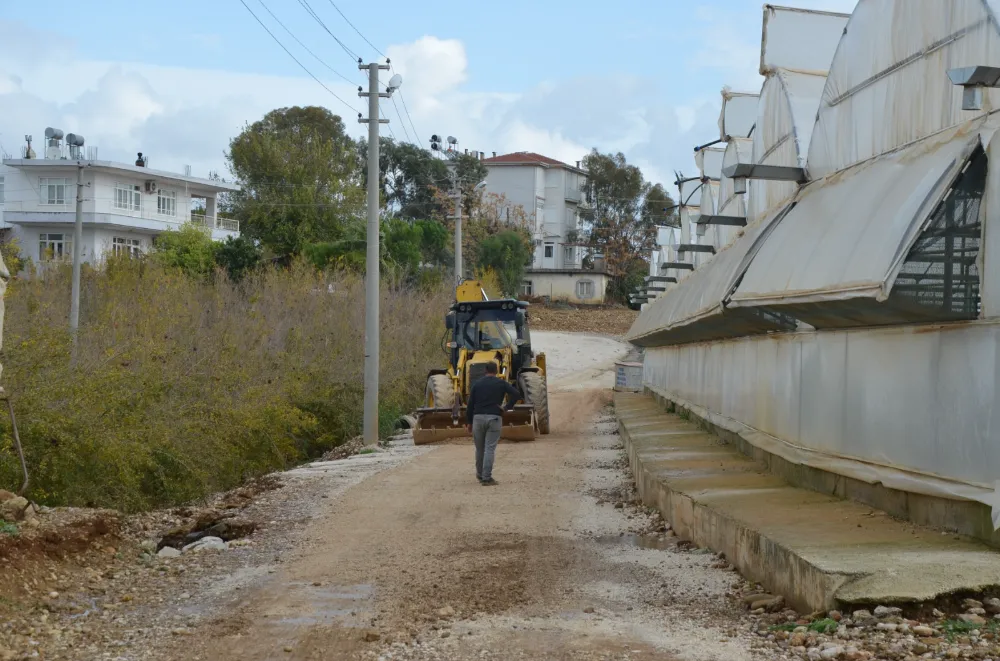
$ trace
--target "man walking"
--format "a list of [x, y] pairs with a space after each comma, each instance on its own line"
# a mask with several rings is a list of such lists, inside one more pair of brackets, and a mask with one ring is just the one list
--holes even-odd
[[470, 392], [467, 408], [467, 430], [473, 434], [475, 449], [476, 474], [482, 486], [492, 486], [497, 484], [492, 475], [495, 453], [502, 429], [502, 406], [505, 395], [508, 401], [506, 409], [511, 410], [522, 396], [520, 392], [506, 381], [497, 377], [497, 366], [494, 361], [486, 363], [486, 375], [480, 378], [473, 386]]

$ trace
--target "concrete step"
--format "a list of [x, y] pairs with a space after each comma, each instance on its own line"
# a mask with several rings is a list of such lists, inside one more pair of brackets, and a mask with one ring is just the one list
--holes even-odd
[[681, 538], [724, 554], [746, 577], [760, 583], [801, 611], [826, 610], [857, 605], [924, 603], [957, 593], [991, 591], [1000, 588], [1000, 552], [971, 539], [903, 522], [865, 505], [793, 487], [715, 436], [666, 411], [647, 395], [615, 392], [615, 409], [639, 492], [646, 505], [657, 507]]

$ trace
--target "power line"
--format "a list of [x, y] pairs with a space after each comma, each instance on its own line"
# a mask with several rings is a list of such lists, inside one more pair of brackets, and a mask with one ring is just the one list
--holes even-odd
[[405, 98], [400, 89], [400, 98], [404, 108], [406, 114], [414, 133], [417, 137], [417, 140], [419, 140], [419, 133], [416, 128], [414, 124], [411, 116], [406, 105]]
[[[414, 135], [417, 136], [417, 140], [419, 140], [419, 132], [416, 128], [414, 124], [411, 116], [409, 112], [401, 88], [399, 91], [401, 101], [402, 101], [404, 109], [411, 126], [413, 130]], [[393, 74], [396, 73], [392, 64], [390, 60], [389, 64]], [[402, 124], [402, 117], [399, 118]], [[398, 108], [397, 111], [398, 114]]]
[[291, 52], [261, 20], [246, 3], [245, 0], [239, 0], [247, 10], [281, 48], [311, 77], [335, 98], [356, 113], [359, 111], [339, 96], [328, 87], [297, 58]]
[[410, 138], [409, 131], [407, 130], [405, 122], [404, 123], [401, 115], [397, 104], [396, 104], [394, 96], [389, 96], [395, 109], [397, 116], [399, 119], [405, 135], [407, 136], [407, 140], [414, 144], [416, 144], [413, 139]]
[[[391, 127], [391, 124], [388, 123], [388, 119], [385, 114], [381, 107], [381, 104], [379, 104], [379, 112], [382, 119], [386, 119], [386, 127], [388, 128], [389, 132], [393, 139], [398, 141]], [[405, 132], [405, 125], [404, 127], [403, 127]]]
[[308, 0], [298, 0], [299, 3], [322, 28], [336, 41], [347, 54], [351, 57], [352, 61], [356, 61], [360, 59], [358, 55], [354, 52], [330, 30], [315, 11], [309, 4]]
[[333, 0], [329, 0], [330, 3], [341, 16], [356, 33], [372, 48], [382, 57], [386, 57], [384, 53], [379, 49], [370, 41], [360, 31], [346, 16], [340, 9]]
[[333, 73], [345, 81], [353, 85], [357, 84], [357, 81], [353, 81], [338, 71], [334, 69], [311, 50], [267, 7], [263, 0], [258, 0], [263, 7], [280, 26], [307, 52], [321, 64]]

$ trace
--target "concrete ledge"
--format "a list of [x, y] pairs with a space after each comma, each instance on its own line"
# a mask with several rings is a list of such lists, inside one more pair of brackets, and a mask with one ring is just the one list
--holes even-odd
[[928, 602], [957, 593], [992, 591], [1000, 587], [1000, 554], [977, 541], [902, 522], [866, 506], [795, 486], [712, 434], [675, 415], [669, 414], [649, 395], [615, 393], [615, 406], [620, 428], [641, 499], [648, 505], [657, 507], [681, 537], [724, 554], [747, 577], [784, 596], [790, 605], [805, 612], [857, 605]]
[[[979, 502], [948, 499], [889, 488], [879, 483], [873, 484], [813, 467], [792, 463], [752, 444], [738, 434], [718, 426], [690, 411], [685, 414], [703, 429], [713, 434], [745, 455], [763, 464], [768, 470], [794, 486], [866, 504], [894, 516], [921, 525], [939, 528], [974, 537], [996, 548], [1000, 548], [1000, 532], [993, 529], [990, 507]], [[673, 412], [678, 404], [650, 389], [649, 394], [669, 412]]]

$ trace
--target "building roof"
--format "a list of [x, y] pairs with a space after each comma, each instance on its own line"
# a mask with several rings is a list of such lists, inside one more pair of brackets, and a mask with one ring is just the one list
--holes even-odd
[[[79, 162], [90, 168], [105, 170], [125, 171], [151, 179], [158, 178], [184, 182], [204, 189], [208, 189], [220, 192], [241, 190], [237, 184], [186, 175], [138, 166], [131, 164], [100, 160], [83, 160]], [[6, 159], [2, 161], [3, 165], [16, 168], [29, 167], [71, 167], [75, 169], [78, 164], [78, 160], [64, 159]]]
[[487, 165], [536, 165], [544, 167], [560, 167], [579, 172], [584, 172], [581, 169], [543, 155], [532, 152], [520, 151], [484, 159], [483, 163]]

